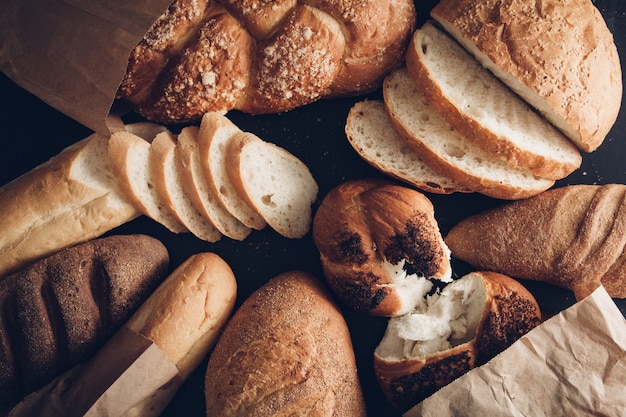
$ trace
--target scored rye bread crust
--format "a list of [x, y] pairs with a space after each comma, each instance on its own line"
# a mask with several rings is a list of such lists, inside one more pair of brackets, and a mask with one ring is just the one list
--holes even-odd
[[213, 223], [222, 234], [232, 239], [243, 240], [250, 234], [251, 230], [224, 208], [210, 189], [202, 169], [197, 149], [198, 133], [199, 129], [195, 126], [189, 126], [182, 129], [177, 138], [177, 167], [179, 171], [183, 187], [185, 191], [198, 211]]
[[[415, 307], [416, 297], [415, 292], [420, 291], [423, 286], [418, 277], [428, 279], [451, 280], [450, 254], [439, 231], [432, 203], [421, 192], [382, 180], [363, 179], [347, 181], [332, 189], [323, 200], [315, 215], [313, 225], [313, 238], [319, 252], [324, 275], [336, 295], [354, 310], [371, 315], [395, 316], [407, 313]], [[412, 277], [400, 277], [390, 270], [390, 265], [401, 265]]]
[[415, 7], [411, 0], [394, 0], [390, 3], [377, 0], [330, 2], [319, 0], [300, 2], [232, 1], [206, 2], [198, 9], [188, 0], [176, 0], [153, 26], [131, 54], [126, 76], [118, 93], [118, 98], [127, 98], [144, 117], [165, 123], [199, 120], [206, 111], [224, 112], [234, 109], [255, 113], [272, 113], [288, 110], [324, 97], [355, 95], [376, 89], [387, 72], [403, 63], [405, 47], [416, 23]]
[[0, 280], [0, 302], [3, 306], [0, 321], [0, 404], [7, 405], [39, 387], [72, 366], [87, 359], [123, 324], [165, 277], [169, 266], [169, 256], [165, 247], [157, 239], [142, 235], [116, 235], [89, 241], [60, 251]]
[[208, 242], [214, 242], [219, 241], [222, 235], [212, 223], [202, 216], [192, 203], [183, 188], [182, 181], [176, 166], [177, 152], [176, 140], [172, 134], [166, 133], [157, 134], [150, 146], [150, 173], [159, 199], [173, 216], [192, 233], [197, 237]]
[[510, 166], [528, 169], [536, 176], [556, 180], [568, 175], [580, 166], [582, 159], [579, 151], [573, 143], [510, 89], [502, 83], [450, 37], [428, 21], [414, 34], [406, 54], [406, 64], [409, 74], [418, 88], [429, 102], [454, 129], [486, 151], [502, 157]]
[[226, 159], [230, 162], [227, 166], [227, 173], [238, 194], [277, 232], [286, 238], [299, 239], [308, 233], [312, 218], [312, 205], [316, 201], [319, 188], [307, 166], [295, 156], [285, 149], [264, 140], [249, 132], [240, 132], [231, 139], [226, 150]]
[[433, 169], [408, 147], [404, 140], [399, 137], [389, 119], [384, 107], [384, 103], [379, 100], [367, 100], [357, 103], [350, 109], [345, 126], [345, 131], [348, 141], [355, 150], [364, 160], [377, 169], [394, 178], [425, 191], [438, 194], [449, 194], [457, 192], [472, 192], [469, 190]]
[[602, 283], [611, 297], [622, 298], [626, 296], [626, 186], [621, 184], [599, 185], [573, 185], [554, 189], [523, 201], [509, 203], [471, 216], [461, 221], [450, 230], [445, 239], [455, 257], [467, 262], [476, 268], [494, 270], [517, 278], [541, 281], [572, 290], [578, 300], [594, 291]]
[[622, 78], [620, 60], [614, 40], [601, 14], [590, 0], [542, 1], [539, 8], [535, 3], [519, 0], [498, 1], [494, 0], [442, 0], [434, 7], [431, 14], [443, 27], [479, 59], [481, 63], [535, 107], [570, 138], [582, 151], [590, 152], [598, 148], [616, 120], [621, 105], [622, 89]]
[[421, 357], [407, 357], [401, 352], [390, 351], [382, 348], [382, 342], [376, 349], [374, 355], [374, 368], [379, 385], [391, 403], [400, 411], [404, 412], [476, 366], [481, 366], [504, 350], [529, 331], [541, 323], [541, 314], [539, 306], [530, 292], [517, 281], [507, 276], [493, 272], [477, 271], [459, 279], [478, 278], [484, 283], [486, 297], [484, 307], [478, 323], [475, 336], [470, 340], [447, 349]]
[[383, 94], [386, 109], [392, 123], [399, 135], [406, 141], [407, 145], [432, 167], [448, 177], [474, 191], [496, 198], [511, 200], [525, 198], [540, 193], [551, 187], [555, 181], [536, 177], [526, 170], [512, 168], [497, 156], [484, 151], [453, 129], [429, 103], [415, 86], [406, 69], [399, 69], [387, 76], [383, 86]]
[[244, 415], [262, 417], [280, 415], [318, 415], [342, 417], [361, 417], [367, 415], [357, 372], [355, 357], [349, 331], [341, 312], [320, 280], [305, 272], [291, 271], [276, 276], [252, 294], [235, 313], [227, 325], [210, 356], [206, 372], [205, 386], [207, 414], [226, 417]]

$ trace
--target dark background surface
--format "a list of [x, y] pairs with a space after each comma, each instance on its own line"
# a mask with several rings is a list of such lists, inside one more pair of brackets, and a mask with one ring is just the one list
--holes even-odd
[[[367, 96], [318, 102], [280, 115], [252, 116], [234, 112], [228, 115], [239, 127], [287, 149], [307, 164], [320, 187], [318, 204], [330, 189], [347, 179], [384, 176], [360, 159], [347, 142], [343, 129], [347, 114], [353, 103], [364, 98], [380, 98], [380, 91]], [[304, 239], [294, 240], [282, 238], [270, 228], [254, 232], [242, 243], [225, 238], [214, 244], [201, 241], [189, 234], [175, 235], [146, 217], [141, 217], [110, 233], [145, 233], [160, 239], [170, 250], [172, 269], [196, 252], [211, 251], [219, 254], [230, 264], [238, 280], [238, 305], [267, 280], [284, 271], [295, 269], [308, 270], [322, 279], [318, 253], [309, 234]], [[0, 184], [4, 184], [51, 157], [70, 144], [89, 135], [91, 131], [50, 107], [0, 74], [0, 91], [4, 104], [0, 117], [2, 144], [0, 155]], [[373, 351], [381, 339], [386, 326], [386, 319], [363, 316], [343, 308], [352, 335], [359, 371], [370, 416], [390, 416], [399, 415], [388, 404], [379, 390], [372, 368]], [[584, 154], [581, 168], [555, 185], [626, 183], [626, 146], [624, 135], [626, 128], [626, 110], [623, 111], [602, 146], [594, 153]], [[425, 193], [435, 205], [435, 214], [443, 235], [462, 218], [503, 202], [477, 194], [437, 195]], [[168, 416], [205, 416], [203, 382], [206, 364], [206, 359], [181, 389], [163, 415]], [[622, 0], [604, 0], [594, 2], [605, 18], [613, 34], [623, 62], [626, 57], [626, 3]], [[546, 314], [553, 314], [572, 304], [574, 300], [572, 293], [545, 284], [522, 281], [534, 294]], [[434, 0], [417, 4], [419, 23], [423, 23]], [[470, 270], [467, 265], [454, 261], [454, 276], [461, 276]], [[622, 312], [626, 315], [626, 300], [615, 300]], [[0, 213], [8, 217], [12, 213]], [[128, 121], [137, 120], [131, 116]]]

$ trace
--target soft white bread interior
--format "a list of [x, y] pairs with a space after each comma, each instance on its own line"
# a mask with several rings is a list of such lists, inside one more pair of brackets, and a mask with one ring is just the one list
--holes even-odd
[[109, 165], [108, 154], [108, 139], [98, 134], [94, 134], [70, 146], [54, 157], [0, 188], [0, 207], [5, 215], [0, 217], [0, 276], [13, 271], [31, 262], [64, 248], [96, 237], [138, 216], [140, 212], [127, 200], [115, 181]]
[[618, 52], [613, 38], [601, 14], [591, 0], [548, 0], [537, 4], [523, 0], [500, 1], [496, 0], [442, 0], [432, 9], [431, 16], [440, 24], [486, 67], [560, 129], [583, 151], [590, 152], [598, 148], [615, 122], [621, 105], [622, 91], [622, 72]]
[[214, 253], [206, 252], [193, 255], [176, 268], [125, 324], [129, 329], [146, 337], [158, 346], [178, 368], [181, 378], [186, 379], [208, 354], [234, 309], [237, 290], [236, 279], [229, 265], [220, 257]]
[[403, 68], [395, 71], [386, 77], [383, 87], [384, 101], [391, 121], [397, 132], [420, 157], [435, 169], [459, 183], [473, 190], [495, 198], [506, 199], [519, 199], [535, 195], [551, 187], [556, 181], [538, 177], [526, 169], [510, 167], [498, 154], [486, 152], [453, 128], [438, 111], [434, 109], [415, 84], [409, 75], [407, 70]]
[[414, 152], [408, 146], [398, 135], [390, 121], [385, 109], [384, 104], [381, 100], [366, 100], [357, 103], [350, 109], [345, 126], [345, 133], [350, 144], [361, 157], [372, 166], [394, 178], [425, 191], [440, 194], [448, 194], [456, 192], [469, 192], [470, 190], [438, 172], [425, 162]]
[[407, 52], [406, 64], [410, 77], [433, 108], [457, 131], [485, 151], [496, 154], [506, 161], [511, 167], [527, 169], [536, 176], [556, 180], [563, 178], [579, 167], [582, 159], [579, 151], [572, 142], [510, 89], [502, 83], [459, 44], [428, 21], [414, 33]]
[[315, 215], [313, 223], [313, 238], [320, 255], [324, 276], [339, 299], [355, 310], [367, 314], [382, 316], [398, 316], [412, 311], [421, 298], [433, 288], [433, 280], [451, 281], [450, 253], [442, 238], [434, 214], [434, 207], [425, 195], [415, 190], [386, 181], [370, 179], [346, 181], [332, 189], [323, 200]]
[[536, 300], [521, 284], [507, 276], [491, 272], [473, 272], [452, 282], [439, 292], [422, 299], [413, 312], [390, 319], [384, 336], [374, 352], [374, 368], [379, 383], [386, 396], [395, 407], [404, 412], [474, 367], [482, 365], [509, 346], [541, 322], [541, 314]]
[[226, 160], [228, 160], [227, 173], [238, 194], [278, 233], [289, 238], [300, 238], [309, 232], [312, 218], [312, 205], [317, 198], [318, 186], [307, 166], [299, 159], [282, 147], [263, 140], [250, 132], [240, 132], [231, 139], [226, 150]]

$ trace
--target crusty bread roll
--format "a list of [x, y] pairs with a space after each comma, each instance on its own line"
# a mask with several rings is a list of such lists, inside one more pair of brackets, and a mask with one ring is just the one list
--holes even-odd
[[482, 365], [516, 341], [520, 337], [539, 324], [541, 320], [540, 310], [534, 298], [521, 284], [509, 277], [491, 272], [472, 272], [446, 286], [441, 292], [431, 297], [411, 313], [390, 319], [386, 332], [374, 353], [374, 368], [380, 386], [391, 403], [403, 412], [410, 408], [474, 367]]
[[165, 247], [156, 239], [142, 235], [117, 235], [86, 242], [60, 251], [0, 280], [0, 381], [0, 406], [15, 401], [91, 355], [123, 324], [165, 277], [169, 264], [169, 256]]
[[324, 97], [354, 95], [374, 90], [388, 71], [402, 64], [407, 41], [415, 27], [416, 13], [412, 0], [352, 0], [340, 2], [287, 0], [278, 2], [217, 0], [202, 1], [176, 0], [154, 25], [131, 54], [126, 74], [117, 96], [128, 100], [138, 112], [149, 119], [165, 123], [199, 120], [205, 112], [237, 109], [252, 113], [273, 113], [288, 110]]
[[70, 146], [52, 158], [0, 188], [0, 209], [4, 214], [0, 219], [0, 276], [4, 275], [63, 248], [94, 238], [138, 216], [139, 212], [127, 201], [112, 178], [108, 161], [108, 138], [97, 134], [92, 135]]
[[556, 0], [542, 1], [539, 5], [523, 0], [441, 0], [430, 14], [450, 33], [506, 84], [535, 107], [584, 151], [591, 152], [600, 145], [616, 120], [621, 105], [622, 89], [622, 77], [619, 57], [614, 40], [602, 16], [591, 0]]
[[293, 271], [284, 273], [272, 279], [249, 297], [234, 314], [224, 330], [209, 358], [205, 383], [207, 415], [225, 417], [246, 415], [259, 417], [283, 415], [314, 416], [361, 417], [367, 414], [357, 373], [355, 358], [348, 329], [341, 313], [320, 281], [305, 272]]
[[428, 198], [418, 191], [381, 180], [363, 179], [347, 181], [337, 186], [326, 195], [315, 215], [313, 223], [313, 239], [319, 251], [324, 274], [332, 289], [342, 301], [357, 311], [379, 316], [394, 316], [404, 314], [412, 310], [421, 296], [433, 287], [431, 280], [451, 281], [450, 253], [442, 238], [434, 213], [434, 207]]
[[229, 265], [220, 257], [214, 253], [206, 252], [193, 255], [177, 267], [127, 322], [126, 327], [133, 331], [142, 335], [157, 345], [177, 367], [181, 377], [184, 381], [208, 354], [233, 310], [237, 293], [237, 285], [235, 277]]
[[579, 301], [602, 284], [613, 298], [626, 298], [626, 186], [621, 184], [603, 185], [572, 185], [554, 189], [528, 199], [510, 203], [481, 212], [462, 220], [450, 230], [445, 239], [454, 257], [467, 262], [476, 268], [500, 272], [517, 278], [541, 281], [572, 290]]

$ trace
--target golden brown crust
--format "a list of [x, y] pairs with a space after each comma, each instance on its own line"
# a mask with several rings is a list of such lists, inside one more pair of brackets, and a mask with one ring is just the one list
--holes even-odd
[[615, 121], [621, 104], [622, 88], [621, 66], [614, 40], [602, 16], [590, 0], [544, 1], [538, 7], [536, 3], [522, 0], [489, 1], [473, 1], [443, 0], [433, 9], [432, 15], [452, 33], [471, 44], [492, 61], [499, 70], [510, 75], [539, 97], [534, 100], [545, 100], [546, 107], [554, 116], [552, 120], [561, 119], [563, 124], [570, 125], [569, 137], [584, 151], [593, 151], [601, 144]]
[[451, 229], [445, 239], [455, 257], [465, 261], [477, 268], [496, 271], [518, 278], [542, 281], [574, 291], [577, 299], [584, 298], [602, 283], [612, 297], [626, 298], [626, 277], [624, 249], [626, 242], [626, 186], [619, 184], [602, 185], [572, 185], [551, 190], [529, 199], [503, 205], [464, 219]]
[[284, 273], [274, 278], [250, 296], [235, 313], [227, 325], [209, 359], [205, 379], [207, 414], [227, 417], [239, 415], [271, 416], [284, 415], [365, 416], [365, 409], [349, 332], [341, 313], [320, 281], [305, 272], [294, 271]]
[[[354, 95], [372, 90], [379, 86], [385, 74], [403, 63], [406, 44], [415, 26], [416, 18], [414, 4], [409, 0], [382, 2], [378, 0], [345, 0], [338, 2], [322, 0], [283, 0], [209, 1], [208, 9], [189, 13], [187, 0], [176, 0], [165, 15], [154, 25], [131, 55], [126, 77], [118, 93], [118, 98], [125, 98], [145, 117], [165, 123], [198, 120], [204, 112], [238, 109], [253, 113], [272, 113], [288, 110], [324, 97]], [[215, 18], [219, 15], [220, 24], [215, 24]], [[182, 18], [186, 12], [193, 15]]]
[[388, 269], [388, 264], [396, 265], [405, 260], [405, 270], [422, 277], [446, 279], [450, 272], [449, 256], [439, 231], [432, 204], [423, 194], [407, 187], [400, 186], [384, 181], [365, 179], [344, 182], [329, 192], [316, 213], [313, 223], [313, 238], [320, 254], [325, 277], [339, 298], [356, 310], [374, 315], [392, 316], [400, 314], [413, 307], [405, 305], [398, 291], [392, 283], [394, 278]]

